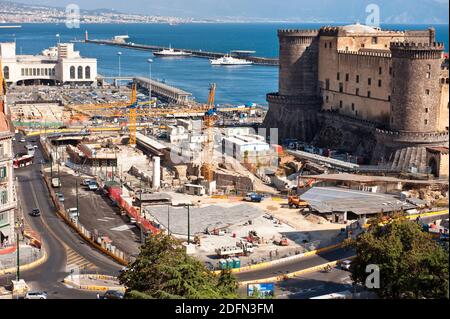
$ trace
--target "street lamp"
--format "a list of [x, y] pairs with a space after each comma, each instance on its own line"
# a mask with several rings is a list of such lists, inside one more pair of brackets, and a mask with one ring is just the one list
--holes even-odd
[[[118, 58], [118, 77], [120, 78], [121, 76], [121, 58], [122, 52], [118, 51], [120, 52], [117, 52]], [[117, 82], [119, 87], [119, 92], [120, 90], [120, 79], [117, 80], [119, 81]]]
[[20, 225], [18, 219], [15, 224], [16, 241], [17, 261], [16, 277], [16, 281], [19, 281], [20, 277], [20, 250], [19, 239]]
[[149, 58], [147, 61], [149, 66], [149, 104], [151, 108], [151, 100], [152, 102], [151, 96], [152, 90], [151, 73], [151, 66], [153, 62], [153, 60]]
[[188, 204], [189, 205], [185, 205], [187, 206], [188, 214], [188, 238], [187, 243], [189, 246], [190, 242], [190, 205]]
[[167, 207], [167, 227], [168, 235], [170, 235], [170, 204], [168, 204]]

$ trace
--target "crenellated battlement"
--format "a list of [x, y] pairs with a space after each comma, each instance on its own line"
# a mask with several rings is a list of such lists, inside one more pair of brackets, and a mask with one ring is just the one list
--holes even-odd
[[376, 129], [376, 134], [381, 137], [383, 136], [391, 139], [396, 142], [415, 143], [444, 143], [449, 141], [449, 132], [418, 132], [396, 131], [386, 130], [380, 129]]
[[331, 26], [325, 26], [321, 28], [320, 27], [319, 34], [321, 36], [334, 36], [338, 35], [339, 31], [339, 27]]
[[365, 56], [372, 57], [376, 57], [391, 58], [391, 53], [387, 52], [366, 51], [353, 51], [341, 50], [337, 50], [338, 54], [347, 55]]
[[315, 37], [318, 35], [319, 31], [320, 30], [314, 29], [279, 29], [278, 32], [278, 36], [289, 36], [308, 37]]
[[435, 51], [436, 50], [440, 51], [444, 50], [444, 43], [442, 42], [425, 43], [405, 42], [391, 42], [390, 45], [390, 49], [393, 50], [431, 50]]
[[423, 59], [441, 59], [444, 48], [444, 44], [442, 42], [426, 43], [404, 42], [391, 42], [390, 47], [391, 53], [393, 58]]

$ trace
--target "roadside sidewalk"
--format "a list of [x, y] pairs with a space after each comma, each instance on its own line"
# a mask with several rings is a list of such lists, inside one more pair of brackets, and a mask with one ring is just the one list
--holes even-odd
[[[20, 244], [19, 250], [20, 264], [22, 266], [30, 264], [40, 259], [44, 255], [43, 251], [37, 248], [24, 244]], [[14, 273], [13, 268], [17, 267], [17, 252], [15, 249], [12, 253], [4, 254], [0, 255], [0, 276], [5, 274]]]
[[95, 291], [101, 291], [114, 290], [125, 291], [125, 287], [121, 286], [116, 277], [101, 275], [82, 275], [75, 274], [67, 276], [64, 280], [64, 283], [69, 286], [77, 289]]

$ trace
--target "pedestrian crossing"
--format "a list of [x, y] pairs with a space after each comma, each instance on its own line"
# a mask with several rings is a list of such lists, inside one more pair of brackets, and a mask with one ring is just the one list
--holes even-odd
[[73, 269], [74, 272], [83, 272], [87, 270], [89, 270], [94, 271], [99, 269], [95, 266], [95, 265], [88, 261], [83, 257], [69, 247], [66, 247], [66, 251], [67, 261], [66, 268], [70, 273]]
[[31, 226], [25, 220], [21, 223], [23, 223], [23, 235], [30, 240], [31, 240], [30, 244], [33, 244], [35, 245], [41, 242], [41, 237], [38, 232], [31, 228]]

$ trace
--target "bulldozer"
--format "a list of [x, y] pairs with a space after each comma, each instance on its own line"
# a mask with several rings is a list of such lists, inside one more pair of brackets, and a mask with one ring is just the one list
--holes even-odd
[[292, 207], [299, 208], [305, 208], [309, 205], [308, 204], [307, 202], [302, 200], [299, 196], [295, 195], [290, 195], [292, 196], [288, 196], [288, 204], [290, 208], [294, 208]]
[[274, 243], [275, 245], [282, 246], [288, 246], [289, 244], [288, 240], [286, 236], [282, 236], [280, 240], [275, 240]]

